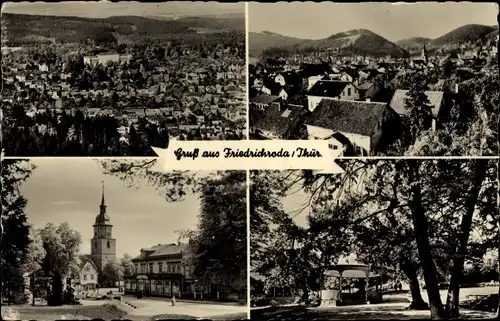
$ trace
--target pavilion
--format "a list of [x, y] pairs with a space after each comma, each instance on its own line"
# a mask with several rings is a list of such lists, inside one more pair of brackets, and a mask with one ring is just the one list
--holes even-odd
[[[332, 306], [361, 303], [366, 304], [378, 302], [382, 301], [382, 294], [377, 291], [369, 291], [368, 289], [369, 279], [382, 277], [378, 274], [372, 272], [369, 265], [357, 264], [339, 264], [334, 266], [329, 267], [323, 274], [328, 278], [334, 278], [338, 279], [338, 285], [337, 289], [323, 289], [321, 292], [321, 306], [325, 307]], [[365, 279], [364, 285], [364, 289], [360, 289], [357, 296], [351, 294], [351, 287], [349, 284], [349, 293], [343, 293], [343, 289], [344, 279]], [[358, 296], [363, 293], [362, 297]]]

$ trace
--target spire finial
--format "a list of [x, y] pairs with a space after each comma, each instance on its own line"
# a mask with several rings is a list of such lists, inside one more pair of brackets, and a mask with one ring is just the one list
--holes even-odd
[[105, 206], [104, 191], [104, 181], [101, 181], [102, 185], [102, 195], [101, 206]]

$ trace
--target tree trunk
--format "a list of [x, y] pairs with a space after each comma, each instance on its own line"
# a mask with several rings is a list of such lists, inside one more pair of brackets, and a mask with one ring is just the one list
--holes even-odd
[[402, 259], [401, 264], [400, 262], [401, 270], [404, 272], [408, 279], [410, 284], [410, 289], [412, 297], [412, 301], [408, 309], [423, 310], [429, 310], [429, 306], [423, 299], [421, 294], [419, 281], [417, 275], [417, 271], [413, 263], [406, 259]]
[[[499, 214], [498, 223], [498, 232], [499, 230], [498, 239], [498, 250], [499, 264], [498, 269], [499, 277], [498, 281], [500, 282], [500, 216]], [[499, 288], [499, 297], [497, 309], [497, 319], [499, 319], [500, 317], [500, 285]], [[497, 176], [498, 180], [496, 181], [500, 182], [500, 162], [498, 163], [497, 164]], [[497, 208], [500, 207], [500, 191], [499, 189], [499, 194], [497, 197]], [[497, 14], [497, 22], [500, 26], [500, 9], [499, 7], [499, 11]], [[499, 69], [500, 71], [500, 55], [497, 54], [497, 61]], [[497, 44], [497, 48], [500, 48], [500, 37]], [[498, 121], [498, 126], [500, 129], [500, 118]]]
[[419, 161], [415, 160], [407, 160], [410, 185], [411, 196], [410, 205], [413, 224], [416, 235], [416, 240], [419, 258], [423, 271], [428, 296], [432, 319], [440, 319], [446, 317], [443, 305], [440, 296], [436, 269], [432, 257], [428, 232], [428, 224], [424, 209], [422, 205], [422, 200], [419, 172]]
[[61, 306], [63, 303], [63, 290], [62, 277], [60, 273], [59, 272], [55, 272], [52, 277], [52, 288], [50, 302], [48, 302], [48, 305], [53, 306]]
[[32, 284], [31, 288], [32, 290], [32, 306], [35, 306], [35, 272], [33, 272], [31, 280]]
[[[2, 320], [3, 319], [1, 315], [2, 315], [1, 311], [3, 302], [3, 293], [4, 289], [3, 284], [4, 284], [3, 275], [3, 264], [0, 264], [0, 320]], [[2, 221], [4, 220], [2, 218], [0, 214], [0, 244], [2, 243], [4, 230]], [[2, 256], [2, 252], [0, 249], [0, 259]]]
[[465, 204], [466, 212], [463, 217], [460, 228], [460, 233], [458, 247], [453, 263], [451, 274], [450, 286], [447, 294], [446, 311], [449, 317], [459, 317], [459, 304], [460, 280], [462, 275], [463, 269], [471, 227], [473, 216], [482, 184], [485, 178], [488, 164], [488, 160], [476, 160], [474, 166], [474, 176], [472, 179], [474, 182]]

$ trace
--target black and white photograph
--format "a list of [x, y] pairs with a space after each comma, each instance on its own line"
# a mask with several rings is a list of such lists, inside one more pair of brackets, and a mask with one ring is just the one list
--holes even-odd
[[478, 159], [345, 159], [337, 161], [346, 173], [333, 175], [318, 175], [308, 170], [268, 171], [252, 171], [250, 178], [250, 257], [251, 320], [377, 320], [488, 319], [493, 320], [498, 317], [499, 295], [499, 231], [500, 217], [498, 207], [498, 160]]
[[497, 3], [438, 2], [404, 3], [320, 3], [304, 2], [256, 3], [248, 3], [249, 98], [249, 122], [251, 139], [322, 139], [345, 156], [498, 156], [499, 77]]
[[245, 3], [185, 2], [144, 3], [133, 1], [112, 2], [108, 1], [70, 1], [55, 3], [33, 2], [3, 3], [1, 25], [3, 140], [3, 148], [6, 156], [34, 157], [39, 156], [156, 156], [150, 146], [167, 148], [169, 140], [246, 140], [247, 129], [246, 59], [245, 40]]
[[1, 320], [121, 320], [199, 319], [222, 320], [248, 319], [247, 278], [247, 188], [245, 171], [202, 172], [159, 172], [154, 169], [154, 161], [137, 158], [133, 161], [116, 159], [111, 160], [40, 158], [36, 159], [8, 159], [2, 161], [1, 280]]

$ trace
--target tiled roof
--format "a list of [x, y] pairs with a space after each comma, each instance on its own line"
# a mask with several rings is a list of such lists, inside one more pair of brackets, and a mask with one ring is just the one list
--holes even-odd
[[357, 87], [359, 91], [367, 90], [373, 86], [373, 83], [369, 82], [365, 82], [357, 86]]
[[375, 126], [381, 118], [387, 107], [385, 103], [381, 103], [354, 101], [338, 100], [323, 99], [315, 110], [308, 118], [306, 124], [341, 132], [350, 133], [354, 133], [367, 136], [371, 136]]
[[322, 80], [316, 82], [307, 93], [308, 96], [331, 97], [331, 98], [338, 97], [349, 83], [350, 82], [336, 81], [332, 81]]
[[93, 260], [92, 260], [91, 256], [87, 254], [88, 255], [81, 255], [79, 256], [80, 262], [79, 267], [82, 268], [84, 267], [87, 262], [89, 262], [93, 265], [96, 270], [98, 270], [97, 266]]
[[[151, 258], [160, 257], [164, 256], [175, 255], [185, 253], [188, 247], [188, 244], [180, 243], [182, 244], [171, 243], [173, 244], [159, 244], [150, 248], [146, 249], [142, 249], [149, 252], [151, 253], [146, 257]], [[132, 259], [134, 260], [138, 260], [142, 259], [140, 255]]]
[[[404, 115], [408, 114], [408, 110], [406, 108], [406, 96], [409, 90], [399, 90], [399, 89], [395, 91], [390, 103], [390, 107], [400, 115]], [[427, 96], [429, 101], [432, 108], [433, 116], [436, 117], [439, 115], [441, 105], [442, 105], [444, 93], [441, 91], [426, 91], [425, 93]]]
[[286, 102], [288, 103], [286, 104], [293, 105], [307, 107], [307, 97], [303, 95], [295, 95], [293, 96], [288, 98]]
[[250, 99], [250, 103], [263, 104], [270, 104], [270, 103], [278, 100], [282, 98], [278, 96], [263, 95], [259, 95]]
[[325, 74], [332, 73], [332, 71], [331, 67], [327, 64], [322, 63], [324, 64], [302, 64], [301, 67], [302, 70], [300, 72], [301, 77], [308, 78], [312, 76], [316, 76]]
[[267, 109], [264, 116], [258, 120], [254, 126], [256, 129], [263, 130], [274, 133], [280, 137], [287, 138], [293, 129], [297, 124], [298, 120], [307, 112], [304, 108], [297, 106], [288, 106], [280, 109], [279, 106], [273, 106]]

